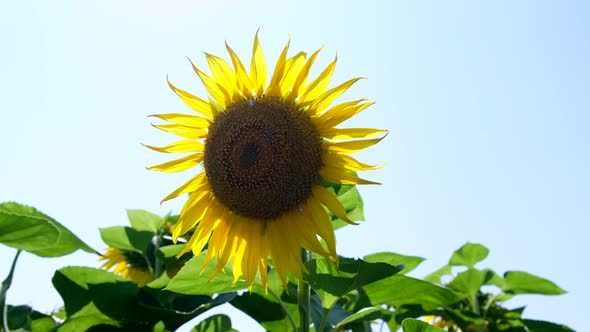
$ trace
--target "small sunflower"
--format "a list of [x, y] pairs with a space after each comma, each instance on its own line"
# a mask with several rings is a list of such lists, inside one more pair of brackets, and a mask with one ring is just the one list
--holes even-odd
[[326, 187], [331, 184], [378, 184], [356, 176], [356, 171], [371, 170], [380, 167], [365, 164], [348, 155], [378, 143], [388, 131], [369, 128], [336, 128], [340, 124], [373, 104], [364, 98], [332, 105], [335, 100], [361, 78], [354, 78], [328, 90], [336, 63], [336, 58], [315, 79], [308, 81], [310, 70], [321, 48], [308, 57], [303, 51], [288, 58], [289, 41], [282, 51], [267, 85], [268, 67], [256, 33], [249, 75], [240, 59], [226, 43], [233, 68], [221, 57], [205, 54], [211, 74], [207, 75], [190, 62], [209, 94], [207, 101], [175, 87], [168, 81], [169, 86], [196, 115], [178, 114], [157, 114], [152, 116], [170, 122], [155, 127], [181, 137], [181, 140], [164, 147], [146, 146], [161, 153], [189, 153], [181, 158], [153, 166], [148, 169], [170, 173], [184, 171], [202, 164], [203, 170], [166, 197], [162, 202], [191, 192], [173, 232], [173, 240], [194, 229], [193, 233], [181, 255], [190, 250], [197, 256], [208, 242], [208, 248], [204, 266], [217, 256], [218, 264], [211, 278], [231, 260], [235, 283], [242, 275], [251, 288], [258, 272], [265, 288], [267, 283], [267, 264], [269, 255], [284, 285], [289, 272], [301, 279], [303, 267], [300, 254], [302, 247], [337, 262], [334, 231], [325, 207], [340, 218], [351, 223], [342, 204]]
[[114, 266], [113, 273], [118, 274], [142, 286], [152, 281], [153, 279], [153, 274], [150, 269], [146, 260], [141, 253], [109, 247], [104, 255], [98, 259], [107, 261], [99, 268], [109, 270]]

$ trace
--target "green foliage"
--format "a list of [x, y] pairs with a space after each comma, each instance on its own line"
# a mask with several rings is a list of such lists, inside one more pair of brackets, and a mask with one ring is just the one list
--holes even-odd
[[192, 330], [192, 332], [218, 332], [237, 331], [232, 328], [231, 321], [229, 317], [223, 314], [214, 315], [209, 317], [202, 321], [196, 326]]
[[459, 265], [470, 267], [473, 267], [477, 262], [481, 261], [487, 257], [489, 253], [489, 249], [483, 246], [484, 245], [470, 243], [468, 242], [460, 248], [454, 252], [450, 259], [449, 264], [454, 266]]
[[226, 266], [224, 270], [219, 272], [213, 279], [209, 280], [209, 276], [215, 271], [215, 264], [212, 263], [203, 269], [203, 265], [206, 255], [204, 252], [202, 254], [189, 260], [180, 271], [170, 282], [166, 288], [166, 290], [183, 294], [202, 295], [209, 295], [225, 293], [245, 289], [246, 285], [245, 281], [240, 280], [233, 284], [233, 278], [230, 267]]
[[429, 324], [423, 321], [418, 320], [409, 318], [407, 319], [406, 319], [402, 322], [402, 326], [403, 332], [440, 332], [445, 331], [445, 330]]
[[[191, 251], [179, 256], [190, 233], [177, 244], [171, 243], [171, 228], [179, 217], [169, 215], [162, 217], [143, 210], [127, 210], [130, 226], [117, 226], [100, 229], [101, 238], [111, 248], [118, 251], [117, 257], [128, 270], [127, 278], [102, 269], [72, 266], [57, 270], [51, 281], [65, 303], [63, 310], [50, 314], [39, 313], [28, 306], [6, 305], [6, 324], [11, 331], [146, 331], [165, 332], [172, 331], [210, 309], [227, 302], [251, 317], [268, 331], [299, 331], [298, 281], [289, 275], [286, 289], [269, 261], [268, 290], [257, 283], [248, 291], [244, 279], [234, 281], [231, 264], [218, 271], [215, 260], [204, 268], [206, 250], [195, 257]], [[361, 259], [340, 257], [338, 266], [322, 257], [313, 257], [306, 265], [305, 281], [312, 287], [309, 311], [315, 332], [342, 331], [371, 332], [376, 323], [389, 326], [390, 331], [431, 332], [450, 330], [474, 331], [571, 332], [569, 327], [555, 323], [523, 318], [524, 308], [507, 309], [503, 302], [521, 294], [559, 295], [566, 292], [551, 281], [523, 271], [507, 271], [502, 277], [490, 269], [479, 269], [474, 267], [488, 256], [489, 250], [481, 244], [467, 243], [453, 253], [448, 263], [422, 279], [406, 275], [423, 262], [424, 258], [388, 252], [370, 254]], [[14, 203], [0, 204], [0, 243], [44, 257], [65, 255], [79, 249], [92, 253], [97, 253], [56, 221], [32, 208]], [[363, 203], [355, 186], [333, 185], [329, 189], [337, 195], [352, 220], [363, 220]], [[219, 314], [202, 319], [192, 330], [196, 332], [215, 331], [236, 331], [227, 315]], [[2, 284], [1, 306], [12, 279], [12, 272]], [[138, 271], [148, 276], [147, 285], [134, 279]], [[344, 221], [331, 215], [335, 229], [344, 225]], [[483, 286], [497, 285], [497, 293], [485, 292]], [[434, 325], [424, 321], [427, 315]]]
[[66, 228], [52, 218], [31, 207], [11, 202], [0, 204], [0, 243], [17, 249], [24, 250], [42, 257], [55, 257], [67, 255], [79, 249], [92, 253], [96, 252]]
[[[361, 221], [365, 220], [363, 209], [364, 205], [362, 198], [355, 185], [341, 185], [326, 182], [322, 184], [339, 199], [346, 211], [348, 218], [353, 221]], [[336, 230], [349, 224], [335, 215], [327, 208], [326, 211], [330, 217], [334, 228]]]

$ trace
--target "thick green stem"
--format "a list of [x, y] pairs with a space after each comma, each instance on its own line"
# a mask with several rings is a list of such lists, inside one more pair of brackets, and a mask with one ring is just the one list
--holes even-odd
[[283, 301], [281, 299], [272, 289], [268, 289], [268, 291], [278, 302], [281, 306], [287, 317], [292, 326], [294, 331], [298, 331], [297, 326], [295, 321], [293, 317]]
[[[298, 306], [300, 318], [300, 332], [310, 332], [310, 285], [304, 280], [299, 280], [298, 297]], [[301, 255], [303, 263], [310, 262], [311, 256], [308, 250], [302, 249]]]
[[12, 281], [17, 260], [22, 250], [18, 250], [13, 260], [10, 271], [8, 275], [1, 285], [0, 292], [0, 308], [2, 308], [2, 319], [3, 327], [4, 331], [9, 332], [7, 314], [7, 309], [6, 296], [7, 292], [11, 285]]
[[[478, 316], [481, 316], [481, 312], [479, 300], [477, 295], [472, 298], [473, 308], [475, 312]], [[482, 332], [484, 331], [483, 326], [483, 324], [478, 324], [477, 326], [477, 330], [478, 332]]]

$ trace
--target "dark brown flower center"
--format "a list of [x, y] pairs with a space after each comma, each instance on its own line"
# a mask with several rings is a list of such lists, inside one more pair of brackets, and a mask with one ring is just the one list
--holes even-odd
[[257, 219], [273, 219], [301, 204], [311, 195], [311, 188], [320, 180], [319, 172], [322, 165], [322, 140], [308, 116], [294, 105], [276, 97], [263, 97], [256, 100], [244, 100], [232, 104], [223, 112], [216, 116], [210, 128], [205, 144], [204, 167], [213, 192], [222, 203], [237, 214]]

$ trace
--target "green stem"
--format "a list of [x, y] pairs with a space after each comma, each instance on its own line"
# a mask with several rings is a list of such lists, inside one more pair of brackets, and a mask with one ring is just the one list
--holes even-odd
[[281, 306], [292, 326], [294, 331], [297, 331], [298, 329], [295, 321], [292, 315], [284, 303], [281, 299], [272, 289], [268, 289], [269, 293], [276, 299]]
[[[478, 297], [476, 294], [472, 299], [473, 306], [475, 313], [479, 316], [481, 316], [481, 311], [479, 302]], [[478, 324], [477, 326], [477, 330], [478, 332], [482, 332], [484, 331], [483, 326], [483, 324]]]
[[[300, 332], [310, 332], [310, 284], [303, 280], [299, 280], [298, 297], [298, 306], [300, 318]], [[308, 250], [302, 249], [301, 255], [303, 264], [311, 260], [311, 256]]]
[[12, 281], [17, 260], [22, 250], [18, 250], [13, 260], [10, 271], [6, 279], [2, 282], [0, 290], [0, 306], [3, 312], [2, 317], [3, 327], [6, 332], [9, 332], [7, 316], [7, 309], [6, 296], [7, 292], [11, 285]]

